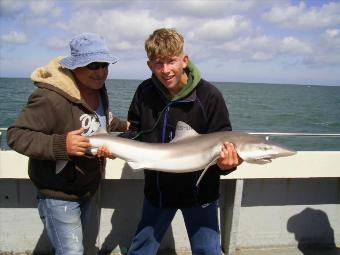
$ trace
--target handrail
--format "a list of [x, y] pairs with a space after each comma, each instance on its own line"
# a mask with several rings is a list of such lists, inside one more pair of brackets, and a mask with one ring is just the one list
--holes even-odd
[[246, 132], [249, 134], [255, 135], [274, 136], [296, 136], [315, 137], [340, 137], [340, 133], [305, 133], [301, 132], [296, 133], [282, 132]]
[[3, 148], [2, 143], [3, 132], [6, 132], [7, 130], [7, 128], [4, 128], [0, 127], [0, 152]]
[[[315, 133], [297, 132], [253, 132], [243, 131], [249, 134], [256, 135], [275, 136], [299, 136], [316, 137], [340, 137], [340, 133]], [[7, 128], [4, 128], [0, 127], [0, 134], [1, 136], [1, 131], [7, 131]]]

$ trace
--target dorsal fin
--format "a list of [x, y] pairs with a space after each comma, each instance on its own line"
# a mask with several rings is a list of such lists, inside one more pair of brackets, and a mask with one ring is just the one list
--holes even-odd
[[200, 135], [190, 126], [184, 122], [180, 121], [178, 121], [176, 127], [175, 136], [171, 143], [177, 142], [181, 140], [185, 139], [189, 137], [193, 137], [198, 136]]
[[87, 135], [83, 133], [82, 135], [85, 136], [91, 136], [97, 134], [108, 134], [107, 130], [105, 128], [99, 127], [96, 131], [92, 133]]
[[95, 132], [95, 134], [108, 134], [107, 130], [105, 128], [99, 127]]

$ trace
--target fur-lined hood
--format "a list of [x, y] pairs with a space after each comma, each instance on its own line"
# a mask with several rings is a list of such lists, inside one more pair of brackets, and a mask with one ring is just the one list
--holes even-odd
[[81, 100], [81, 95], [73, 75], [71, 71], [67, 69], [62, 67], [58, 62], [65, 57], [57, 57], [50, 62], [46, 65], [38, 68], [34, 70], [31, 76], [32, 81], [38, 86], [44, 87], [43, 83], [44, 84], [51, 85], [47, 87], [52, 88], [54, 87], [58, 89], [55, 91], [61, 91], [74, 98], [77, 100]]

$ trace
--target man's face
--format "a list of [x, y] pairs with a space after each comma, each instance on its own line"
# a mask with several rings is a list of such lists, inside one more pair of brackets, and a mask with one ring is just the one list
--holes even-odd
[[178, 93], [182, 87], [186, 85], [186, 82], [183, 81], [184, 70], [187, 66], [189, 61], [188, 56], [184, 54], [180, 56], [175, 56], [160, 58], [153, 60], [148, 60], [148, 65], [151, 70], [162, 84], [166, 88], [168, 89], [170, 93], [174, 95]]
[[100, 63], [94, 62], [98, 64], [97, 65], [97, 66], [92, 67], [92, 63], [88, 65], [90, 67], [84, 66], [86, 67], [80, 67], [73, 70], [73, 72], [78, 82], [82, 84], [79, 84], [88, 88], [96, 90], [102, 88], [107, 78], [108, 74], [108, 64], [106, 63]]

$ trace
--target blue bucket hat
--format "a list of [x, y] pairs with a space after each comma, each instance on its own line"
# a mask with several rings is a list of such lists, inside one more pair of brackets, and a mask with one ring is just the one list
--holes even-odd
[[83, 67], [93, 62], [102, 62], [113, 63], [113, 64], [117, 62], [117, 58], [110, 53], [103, 37], [97, 34], [93, 33], [83, 33], [73, 38], [70, 42], [71, 55], [62, 59], [60, 62], [61, 65], [66, 68], [72, 70], [78, 67]]

